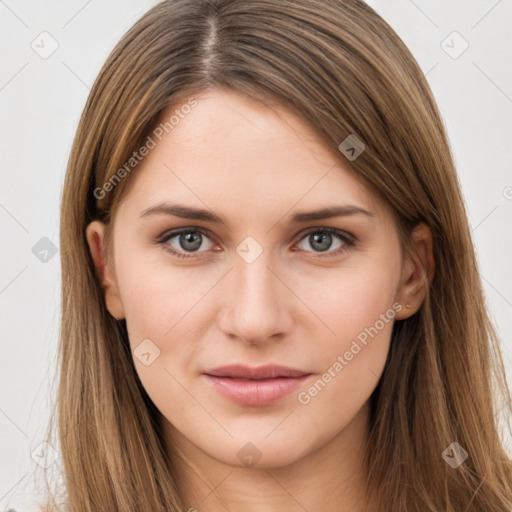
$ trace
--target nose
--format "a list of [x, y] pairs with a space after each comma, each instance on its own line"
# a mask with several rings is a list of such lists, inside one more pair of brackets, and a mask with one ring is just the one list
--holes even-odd
[[287, 281], [284, 276], [279, 276], [279, 270], [273, 268], [271, 259], [265, 250], [256, 260], [250, 263], [235, 255], [234, 267], [229, 273], [223, 286], [221, 293], [224, 297], [220, 314], [220, 326], [223, 332], [232, 338], [237, 338], [244, 341], [248, 344], [261, 344], [277, 340], [291, 330], [293, 323], [291, 312], [293, 293], [282, 283]]

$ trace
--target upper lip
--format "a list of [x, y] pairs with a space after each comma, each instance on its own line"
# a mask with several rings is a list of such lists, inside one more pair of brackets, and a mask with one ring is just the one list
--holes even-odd
[[283, 377], [302, 377], [310, 373], [299, 370], [278, 365], [272, 365], [272, 364], [253, 368], [243, 365], [228, 365], [204, 372], [205, 374], [218, 377], [244, 378], [247, 379], [269, 379]]

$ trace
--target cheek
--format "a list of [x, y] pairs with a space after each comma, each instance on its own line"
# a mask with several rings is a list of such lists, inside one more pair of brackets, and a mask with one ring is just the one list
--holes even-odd
[[[177, 309], [176, 304], [176, 299], [170, 289], [165, 293], [161, 287], [155, 287], [150, 279], [137, 279], [135, 278], [126, 283], [127, 292], [122, 294], [122, 299], [125, 310], [126, 321], [130, 335], [130, 339], [134, 342], [141, 337], [160, 340], [163, 334], [172, 327], [175, 314]], [[162, 314], [167, 311], [166, 315]]]
[[152, 338], [163, 342], [166, 337], [174, 336], [173, 332], [179, 331], [187, 322], [188, 313], [205, 295], [210, 287], [209, 280], [199, 279], [192, 273], [178, 269], [174, 271], [157, 261], [149, 263], [147, 257], [135, 258], [121, 266], [121, 271], [119, 275], [120, 291], [130, 335], [134, 340], [140, 336]]
[[378, 265], [369, 265], [364, 268], [354, 269], [346, 269], [328, 282], [320, 280], [310, 281], [308, 286], [302, 292], [304, 297], [308, 297], [308, 304], [323, 324], [322, 334], [315, 345], [323, 347], [315, 356], [319, 363], [317, 369], [320, 374], [320, 380], [305, 394], [303, 404], [314, 398], [318, 405], [337, 403], [355, 412], [371, 394], [383, 370], [389, 349], [392, 330], [395, 319], [394, 298], [398, 275], [396, 270]]
[[170, 396], [188, 398], [179, 384], [188, 378], [186, 374], [192, 367], [203, 347], [198, 341], [204, 339], [204, 326], [211, 323], [205, 316], [205, 306], [207, 302], [207, 295], [212, 286], [213, 278], [198, 278], [199, 273], [186, 272], [182, 269], [171, 270], [158, 264], [148, 265], [135, 264], [134, 258], [132, 269], [124, 268], [125, 272], [121, 292], [123, 302], [130, 345], [136, 370], [144, 387], [156, 404]]
[[143, 274], [134, 271], [124, 282], [124, 287], [121, 293], [124, 307], [129, 340], [135, 367], [144, 388], [155, 404], [161, 410], [165, 410], [169, 403], [173, 403], [172, 413], [180, 417], [189, 397], [180, 384], [186, 381], [184, 370], [190, 367], [190, 361], [194, 359], [198, 346], [190, 342], [191, 339], [200, 339], [200, 333], [194, 333], [197, 319], [194, 315], [194, 304], [198, 303], [208, 290], [195, 287], [179, 272], [172, 273], [160, 271], [156, 266]]
[[377, 264], [362, 265], [357, 268], [348, 268], [323, 276], [319, 273], [297, 285], [301, 297], [307, 298], [305, 302], [323, 323], [326, 327], [325, 331], [329, 338], [346, 340], [356, 336], [365, 329], [375, 324], [381, 315], [391, 308], [394, 301], [398, 275], [397, 269], [390, 268]]

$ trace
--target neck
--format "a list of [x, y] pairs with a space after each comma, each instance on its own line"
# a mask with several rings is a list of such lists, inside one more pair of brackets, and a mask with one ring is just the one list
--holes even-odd
[[325, 512], [364, 512], [376, 510], [375, 504], [370, 504], [365, 497], [364, 486], [366, 473], [363, 463], [363, 453], [368, 439], [369, 407], [367, 402], [353, 420], [340, 432], [330, 439], [319, 439], [317, 448], [285, 466], [261, 468], [255, 467], [248, 468], [229, 465], [211, 457], [192, 443], [165, 419], [164, 426], [168, 444], [172, 445], [172, 463], [179, 478], [178, 487], [187, 507], [192, 512], [224, 512], [228, 511], [261, 512], [303, 512], [307, 510], [321, 510]]

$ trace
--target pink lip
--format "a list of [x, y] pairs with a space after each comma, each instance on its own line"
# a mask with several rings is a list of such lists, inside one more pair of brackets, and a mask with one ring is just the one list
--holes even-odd
[[249, 406], [262, 406], [269, 405], [278, 401], [297, 389], [310, 374], [302, 371], [275, 365], [269, 365], [262, 367], [254, 368], [238, 365], [232, 365], [205, 372], [204, 377], [218, 392], [240, 405]]

